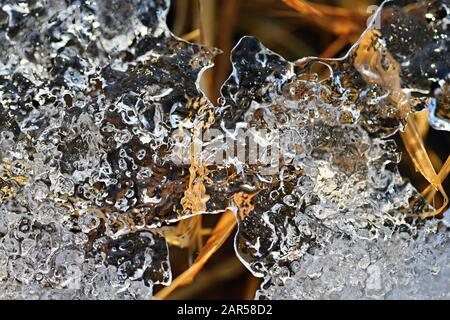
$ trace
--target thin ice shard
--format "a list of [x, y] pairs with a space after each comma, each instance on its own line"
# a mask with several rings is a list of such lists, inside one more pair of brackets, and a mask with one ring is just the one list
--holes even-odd
[[77, 1], [49, 0], [23, 2], [1, 1], [0, 13], [0, 221], [0, 298], [151, 298], [153, 284], [170, 282], [171, 277], [166, 240], [154, 230], [158, 226], [200, 213], [197, 205], [194, 209], [182, 204], [191, 177], [190, 162], [179, 164], [174, 162], [176, 150], [190, 148], [171, 134], [179, 128], [185, 128], [188, 135], [208, 121], [211, 105], [196, 86], [201, 72], [210, 65], [216, 51], [180, 40], [171, 34], [165, 23], [169, 0]]
[[[224, 162], [226, 169], [216, 171], [216, 186], [229, 186], [220, 191], [233, 201], [229, 207], [235, 211], [239, 221], [239, 229], [235, 243], [237, 254], [254, 274], [265, 278], [259, 298], [389, 298], [410, 297], [445, 298], [448, 293], [449, 265], [448, 226], [435, 221], [426, 222], [413, 218], [430, 207], [413, 187], [401, 178], [396, 165], [399, 160], [394, 141], [387, 139], [405, 126], [408, 113], [433, 104], [436, 85], [448, 80], [448, 59], [438, 65], [432, 65], [440, 55], [422, 55], [413, 50], [407, 54], [401, 50], [419, 45], [415, 32], [407, 33], [408, 26], [421, 27], [413, 22], [447, 7], [442, 1], [394, 1], [386, 3], [378, 13], [372, 25], [343, 59], [305, 58], [291, 63], [264, 47], [254, 38], [244, 37], [232, 52], [233, 73], [222, 88], [222, 105], [217, 109], [215, 125], [222, 128], [230, 139], [243, 146], [244, 151], [228, 154]], [[436, 18], [429, 24], [436, 27], [420, 30], [427, 35], [419, 39], [432, 50], [436, 49], [433, 37], [442, 26]], [[398, 258], [397, 250], [404, 250], [405, 259], [412, 259], [410, 263]], [[248, 161], [255, 151], [259, 156], [257, 162]], [[420, 71], [427, 66], [426, 77], [422, 79]], [[409, 279], [414, 277], [419, 279], [416, 284]], [[357, 261], [366, 259], [359, 268]], [[249, 140], [239, 140], [244, 134]], [[420, 274], [415, 274], [411, 267], [417, 269]]]

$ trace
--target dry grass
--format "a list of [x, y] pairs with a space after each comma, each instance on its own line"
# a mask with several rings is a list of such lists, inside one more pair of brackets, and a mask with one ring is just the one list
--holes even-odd
[[233, 230], [236, 224], [235, 216], [230, 212], [223, 214], [213, 231], [211, 236], [204, 247], [202, 249], [199, 255], [192, 265], [172, 282], [170, 286], [164, 288], [155, 295], [156, 298], [161, 299], [167, 298], [174, 290], [181, 286], [188, 284], [193, 281], [194, 277], [200, 272], [206, 263], [211, 257], [223, 244], [227, 239]]

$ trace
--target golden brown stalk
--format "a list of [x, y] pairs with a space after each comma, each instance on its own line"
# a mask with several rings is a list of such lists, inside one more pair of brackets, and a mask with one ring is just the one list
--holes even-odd
[[207, 294], [222, 284], [225, 284], [241, 276], [246, 270], [240, 261], [232, 254], [221, 258], [221, 261], [203, 272], [199, 273], [195, 280], [194, 284], [179, 288], [169, 296], [169, 299], [174, 300], [179, 300], [192, 299], [201, 295]]
[[316, 15], [320, 17], [323, 17], [323, 15], [320, 11], [316, 9], [310, 4], [305, 1], [299, 0], [282, 0], [285, 4], [306, 15], [307, 14], [311, 14]]
[[262, 280], [261, 278], [257, 278], [252, 275], [250, 275], [248, 281], [248, 282], [243, 298], [245, 300], [254, 300], [255, 298], [255, 292], [257, 291], [261, 284]]
[[351, 10], [346, 8], [327, 5], [324, 4], [312, 3], [302, 0], [280, 0], [290, 7], [294, 9], [300, 13], [305, 15], [309, 15], [313, 14], [322, 18], [332, 17], [336, 18], [357, 19], [360, 21], [365, 20], [369, 16], [369, 12], [362, 12], [358, 10]]
[[[197, 160], [194, 156], [196, 153], [196, 143], [191, 144], [191, 161], [189, 185], [181, 202], [184, 211], [194, 214], [203, 213], [206, 209], [206, 204], [209, 199], [202, 178], [205, 168], [197, 164]], [[177, 227], [164, 230], [165, 234], [169, 236], [170, 243], [182, 247], [188, 247], [191, 253], [196, 250], [200, 250], [203, 245], [203, 237], [208, 231], [203, 228], [203, 220], [201, 215], [197, 215], [185, 221], [181, 221]], [[198, 16], [199, 28], [198, 28], [181, 37], [188, 41], [196, 39], [199, 43], [209, 46], [214, 46], [214, 36], [215, 28], [214, 24], [215, 18], [215, 1], [198, 0], [199, 9]], [[211, 91], [212, 83], [212, 76], [211, 71], [207, 71], [202, 75], [201, 84], [202, 89], [207, 96]], [[183, 0], [185, 4], [181, 6], [181, 10], [186, 10], [185, 6], [188, 1]], [[207, 106], [204, 100], [203, 107]], [[202, 113], [201, 109], [196, 112]], [[201, 108], [202, 104], [197, 107]]]
[[354, 19], [360, 21], [364, 20], [364, 22], [369, 15], [369, 13], [367, 12], [363, 12], [359, 10], [352, 10], [345, 8], [316, 3], [312, 4], [312, 3], [309, 5], [313, 6], [314, 9], [318, 11], [324, 16], [334, 17], [339, 18], [339, 17], [349, 19]]
[[207, 262], [211, 257], [223, 244], [226, 241], [236, 225], [236, 217], [230, 212], [225, 212], [214, 229], [210, 237], [192, 266], [180, 275], [172, 282], [170, 286], [164, 288], [158, 292], [155, 296], [158, 299], [164, 299], [177, 288], [192, 282], [195, 277], [202, 269]]
[[181, 38], [182, 38], [187, 41], [191, 41], [199, 39], [200, 35], [200, 29], [196, 29], [188, 33], [181, 36]]
[[180, 248], [188, 248], [191, 253], [197, 252], [201, 250], [203, 246], [202, 240], [204, 236], [209, 236], [212, 230], [207, 228], [202, 228], [202, 222], [201, 215], [197, 215], [190, 218], [181, 220], [176, 226], [170, 226], [162, 228], [162, 232], [167, 241], [171, 245], [176, 246]]
[[319, 56], [322, 58], [332, 58], [336, 56], [348, 43], [348, 36], [344, 35], [338, 37], [335, 41], [330, 44], [326, 50], [322, 52], [323, 53]]
[[417, 112], [414, 114], [415, 120], [416, 125], [419, 133], [423, 141], [424, 140], [425, 140], [430, 128], [428, 118], [428, 109], [424, 109], [423, 111]]
[[416, 168], [427, 180], [429, 182], [436, 187], [439, 184], [437, 180], [437, 175], [435, 170], [427, 154], [425, 147], [415, 124], [414, 118], [412, 114], [408, 114], [408, 122], [404, 132], [401, 132], [401, 137], [410, 156]]
[[189, 1], [185, 0], [178, 0], [173, 3], [173, 4], [175, 8], [175, 15], [176, 15], [174, 20], [175, 22], [172, 28], [172, 30], [175, 35], [179, 35], [182, 34], [185, 29], [186, 24], [188, 15], [189, 5]]
[[[443, 198], [443, 205], [437, 209], [420, 215], [421, 218], [425, 218], [439, 215], [445, 209], [448, 204], [449, 199], [445, 191], [442, 186], [441, 181], [436, 172], [426, 151], [419, 133], [415, 125], [413, 114], [408, 114], [408, 123], [405, 129], [405, 131], [400, 134], [406, 149], [410, 156], [416, 168], [434, 188], [440, 192]], [[449, 167], [448, 166], [448, 160], [440, 172], [443, 172], [442, 176], [446, 176], [445, 172], [449, 170], [445, 168]]]
[[367, 18], [369, 17], [369, 13], [363, 13], [343, 8], [331, 6], [310, 3], [306, 1], [294, 0], [280, 0], [285, 4], [294, 9], [306, 19], [331, 33], [338, 35], [347, 35], [360, 34], [366, 27]]
[[[449, 156], [446, 161], [443, 165], [438, 175], [438, 181], [442, 184], [448, 176], [450, 173], [450, 156]], [[428, 187], [423, 190], [422, 194], [426, 197], [427, 201], [431, 202], [431, 201], [434, 196], [436, 192], [436, 190], [432, 184], [431, 183]]]

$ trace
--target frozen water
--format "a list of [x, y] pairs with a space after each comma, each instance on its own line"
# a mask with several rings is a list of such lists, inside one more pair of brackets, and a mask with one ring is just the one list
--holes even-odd
[[[448, 5], [447, 1], [389, 1], [378, 12], [372, 25], [343, 59], [304, 58], [291, 63], [266, 48], [254, 38], [244, 37], [232, 51], [233, 73], [222, 88], [222, 105], [218, 108], [216, 121], [229, 132], [246, 127], [250, 140], [262, 147], [269, 145], [278, 152], [269, 162], [260, 161], [253, 165], [241, 160], [229, 165], [226, 179], [233, 179], [229, 189], [234, 201], [232, 205], [239, 220], [239, 230], [235, 240], [236, 252], [244, 264], [256, 275], [266, 279], [256, 297], [273, 299], [308, 298], [368, 298], [372, 299], [421, 298], [449, 298], [449, 239], [448, 226], [442, 226], [438, 219], [426, 222], [416, 218], [418, 214], [431, 209], [418, 192], [399, 175], [396, 165], [399, 159], [394, 141], [388, 138], [404, 127], [408, 113], [427, 107], [445, 107], [447, 95], [438, 90], [448, 82], [449, 66], [447, 38]], [[269, 167], [277, 169], [272, 174], [261, 176], [261, 170]], [[264, 130], [263, 144], [257, 130]]]
[[211, 106], [199, 90], [197, 84], [201, 72], [210, 65], [216, 51], [182, 41], [171, 34], [165, 23], [169, 2], [165, 0], [126, 0], [72, 1], [56, 0], [0, 2], [0, 298], [74, 298], [81, 299], [104, 298], [151, 298], [153, 284], [168, 284], [171, 278], [166, 241], [154, 228], [200, 212], [182, 205], [190, 176], [189, 165], [177, 165], [171, 160], [175, 142], [169, 134], [180, 127], [191, 129], [206, 123]]
[[430, 124], [436, 129], [450, 131], [450, 104], [449, 99], [450, 73], [450, 40], [449, 36], [450, 10], [450, 1], [446, 0], [423, 1], [397, 0], [386, 3], [379, 16], [378, 22], [380, 27], [381, 36], [388, 50], [400, 66], [400, 73], [403, 87], [409, 89], [412, 94], [432, 97], [428, 103], [430, 114]]
[[412, 237], [410, 233], [397, 232], [387, 239], [365, 240], [361, 239], [355, 240], [337, 237], [324, 229], [319, 229], [322, 234], [330, 233], [329, 237], [330, 241], [307, 252], [299, 259], [293, 262], [285, 272], [290, 276], [282, 277], [278, 275], [284, 272], [280, 266], [273, 267], [270, 271], [272, 275], [271, 280], [263, 286], [257, 293], [257, 298], [262, 299], [427, 299], [450, 299], [450, 250], [449, 225], [432, 223], [426, 225]]
[[446, 220], [420, 220], [416, 215], [432, 209], [412, 185], [402, 179], [397, 169], [399, 158], [392, 135], [404, 128], [408, 114], [428, 106], [431, 125], [448, 131], [449, 117], [448, 0], [387, 1], [378, 12], [371, 26], [343, 59], [304, 58], [290, 63], [251, 37], [244, 37], [232, 52], [233, 73], [223, 86], [219, 105], [215, 109], [198, 88], [200, 75], [218, 51], [182, 41], [171, 34], [165, 23], [169, 3], [165, 0], [64, 1], [58, 0], [17, 2], [7, 0], [0, 4], [0, 298], [49, 299], [151, 299], [154, 284], [168, 284], [171, 280], [167, 244], [159, 228], [196, 214], [234, 211], [240, 226], [234, 242], [238, 257], [256, 275], [265, 278], [257, 298], [449, 298], [449, 226]]

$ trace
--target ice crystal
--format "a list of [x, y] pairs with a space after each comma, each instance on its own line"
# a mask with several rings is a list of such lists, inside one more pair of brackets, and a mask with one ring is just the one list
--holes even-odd
[[199, 212], [183, 207], [182, 202], [190, 178], [189, 165], [177, 165], [172, 161], [175, 142], [170, 133], [181, 126], [190, 130], [207, 122], [210, 105], [198, 88], [197, 83], [202, 70], [210, 66], [215, 51], [180, 40], [171, 34], [165, 22], [169, 4], [167, 0], [21, 1], [0, 1], [0, 281], [0, 298], [152, 298], [152, 284], [168, 284], [171, 278], [166, 241], [154, 228]]

